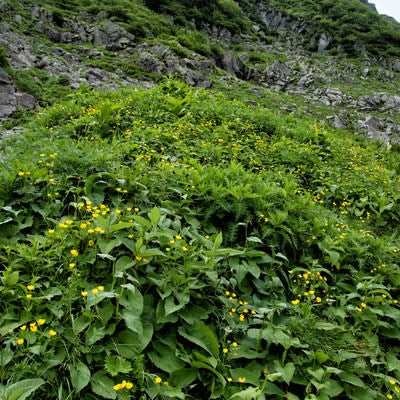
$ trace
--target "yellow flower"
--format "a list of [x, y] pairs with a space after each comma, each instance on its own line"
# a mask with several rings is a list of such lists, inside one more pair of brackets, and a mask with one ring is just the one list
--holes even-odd
[[392, 385], [395, 385], [396, 381], [395, 383], [395, 380], [391, 379], [390, 381], [389, 379], [389, 383]]
[[227, 380], [227, 382], [232, 382], [233, 379], [230, 377], [228, 377]]
[[225, 294], [228, 298], [230, 296], [230, 292], [229, 291], [225, 291]]
[[97, 288], [95, 288], [90, 291], [94, 294], [92, 295], [97, 295], [99, 291]]
[[393, 397], [391, 394], [387, 394], [387, 398], [390, 400], [394, 398]]
[[28, 326], [24, 325], [20, 327], [20, 329], [21, 331], [25, 331], [27, 327]]
[[34, 290], [34, 285], [29, 285], [25, 288], [28, 288], [26, 289], [30, 291]]
[[222, 348], [224, 349], [222, 350], [224, 354], [226, 354], [230, 351], [226, 348]]
[[88, 246], [91, 247], [94, 245], [94, 240], [89, 240], [88, 242]]
[[321, 303], [322, 301], [323, 300], [319, 297], [318, 297], [315, 299], [317, 303]]
[[79, 253], [76, 249], [71, 249], [70, 252], [73, 257], [78, 257]]
[[77, 265], [74, 263], [69, 263], [69, 268], [71, 268], [71, 269], [75, 267]]
[[26, 298], [29, 299], [33, 298], [32, 297], [32, 294], [28, 293], [27, 295], [26, 293]]
[[29, 328], [31, 332], [36, 332], [38, 329], [36, 323], [30, 323]]
[[188, 252], [188, 248], [184, 246], [182, 247], [182, 251], [186, 252], [187, 250]]
[[156, 377], [154, 381], [155, 381], [156, 384], [161, 384], [162, 383], [162, 379], [160, 377]]
[[133, 388], [133, 383], [129, 381], [126, 383], [126, 389], [130, 390], [131, 389]]
[[89, 230], [88, 228], [88, 233], [91, 234], [95, 232], [95, 230], [91, 228]]
[[364, 308], [366, 308], [367, 307], [366, 303], [361, 303], [361, 307]]
[[48, 229], [48, 232], [49, 234], [53, 234], [55, 230], [53, 229]]
[[245, 319], [245, 318], [244, 314], [240, 314], [239, 319], [242, 323]]
[[22, 338], [21, 338], [17, 340], [17, 344], [20, 345], [22, 345], [24, 343], [24, 339]]
[[238, 380], [239, 383], [245, 383], [246, 382], [246, 378], [244, 377], [239, 377]]
[[238, 348], [238, 343], [237, 342], [233, 342], [232, 345], [232, 347], [236, 348], [237, 346]]
[[139, 208], [137, 207], [135, 207], [134, 210], [136, 213], [139, 212]]
[[84, 298], [85, 297], [88, 295], [88, 292], [86, 291], [82, 291], [81, 294]]
[[180, 240], [183, 238], [179, 235], [177, 235], [175, 236], [176, 240]]
[[19, 176], [23, 176], [26, 174], [22, 171], [19, 171], [18, 174]]
[[80, 229], [86, 229], [87, 225], [86, 223], [81, 223], [80, 225]]
[[46, 321], [46, 320], [42, 318], [43, 319], [40, 319], [36, 322], [40, 325], [44, 325]]
[[293, 300], [290, 302], [294, 305], [296, 305], [300, 303], [300, 300], [298, 299], [294, 300]]
[[72, 225], [73, 223], [73, 221], [71, 220], [67, 220], [64, 222], [68, 225]]
[[104, 286], [98, 286], [97, 288], [99, 291], [103, 291], [104, 290]]
[[57, 335], [56, 331], [55, 331], [51, 329], [49, 332], [49, 335], [52, 337], [56, 335]]

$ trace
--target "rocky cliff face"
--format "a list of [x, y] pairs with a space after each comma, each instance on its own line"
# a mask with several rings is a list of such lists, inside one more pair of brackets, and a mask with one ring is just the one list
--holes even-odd
[[[76, 89], [82, 85], [99, 90], [112, 90], [122, 86], [153, 85], [151, 80], [138, 79], [118, 66], [125, 65], [133, 66], [155, 77], [166, 75], [179, 77], [189, 85], [210, 88], [216, 80], [235, 79], [251, 82], [262, 90], [272, 90], [301, 98], [310, 108], [320, 104], [330, 109], [324, 117], [334, 126], [341, 129], [350, 128], [376, 139], [399, 143], [400, 127], [391, 117], [400, 113], [400, 98], [396, 92], [400, 74], [400, 59], [375, 59], [366, 54], [358, 60], [350, 60], [324, 55], [331, 44], [330, 35], [322, 31], [314, 38], [317, 52], [313, 54], [302, 49], [302, 41], [311, 29], [309, 23], [299, 18], [290, 17], [261, 1], [250, 12], [254, 19], [253, 30], [258, 33], [258, 38], [240, 34], [234, 34], [226, 29], [204, 24], [202, 29], [212, 41], [218, 41], [224, 54], [205, 56], [184, 48], [180, 51], [154, 38], [140, 41], [120, 24], [113, 21], [103, 12], [92, 14], [83, 13], [64, 17], [28, 2], [26, 5], [34, 32], [23, 30], [24, 20], [8, 3], [0, 0], [0, 9], [10, 17], [0, 20], [0, 45], [7, 51], [9, 70], [14, 71], [37, 69]], [[41, 105], [31, 94], [22, 92], [3, 67], [0, 71], [0, 119], [12, 116], [18, 108], [31, 110]], [[394, 90], [360, 91], [360, 84], [372, 80]], [[253, 63], [251, 59], [252, 54], [263, 55], [264, 62]], [[273, 40], [266, 41], [262, 38], [273, 31]], [[102, 66], [105, 59], [111, 60], [107, 69]]]

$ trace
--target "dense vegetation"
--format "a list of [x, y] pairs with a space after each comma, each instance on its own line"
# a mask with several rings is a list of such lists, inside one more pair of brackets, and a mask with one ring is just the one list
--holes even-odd
[[1, 308], [0, 394], [3, 399], [24, 399], [32, 393], [40, 399], [205, 399], [396, 399], [400, 388], [398, 333], [400, 269], [398, 153], [346, 134], [340, 135], [299, 113], [279, 118], [266, 109], [229, 100], [221, 94], [191, 89], [176, 81], [165, 81], [152, 90], [127, 90], [104, 94], [87, 90], [41, 112], [29, 124], [25, 133], [4, 139], [0, 144]]

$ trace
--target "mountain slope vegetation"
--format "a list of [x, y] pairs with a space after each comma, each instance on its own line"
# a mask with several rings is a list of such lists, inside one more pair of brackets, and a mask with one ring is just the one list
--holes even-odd
[[[332, 128], [321, 115], [325, 110], [305, 102], [300, 95], [269, 90], [265, 85], [242, 81], [215, 68], [211, 88], [194, 88], [171, 76], [146, 75], [153, 83], [146, 88], [129, 84], [107, 92], [83, 85], [74, 89], [63, 86], [63, 95], [45, 97], [47, 89], [61, 94], [60, 83], [39, 78], [47, 75], [42, 69], [35, 70], [43, 107], [30, 113], [20, 111], [25, 128], [0, 140], [0, 399], [191, 399], [262, 400], [397, 399], [400, 392], [399, 324], [400, 252], [400, 156], [397, 144], [368, 140], [350, 130]], [[290, 54], [255, 52], [267, 37], [253, 30], [248, 18], [253, 2], [199, 2], [189, 11], [185, 2], [149, 2], [143, 3], [127, 1], [97, 3], [88, 0], [69, 3], [61, 13], [61, 1], [33, 3], [49, 9], [62, 28], [81, 11], [96, 26], [101, 11], [147, 44], [142, 47], [176, 45], [180, 41], [198, 49], [227, 52], [235, 48], [190, 27], [193, 12], [225, 21], [223, 26], [257, 44], [251, 47], [252, 63], [288, 61]], [[349, 84], [362, 93], [379, 82], [373, 74]], [[111, 67], [117, 58], [102, 48], [105, 56], [88, 60]], [[82, 52], [86, 45], [58, 44], [68, 55]], [[287, 1], [286, 13], [294, 18], [303, 17], [301, 8]], [[301, 5], [317, 8], [331, 3], [305, 1]], [[325, 55], [310, 55], [310, 62], [325, 62]], [[225, 20], [230, 14], [240, 16], [241, 23]], [[372, 11], [362, 3], [358, 9], [369, 16]], [[10, 75], [14, 61], [5, 57]], [[175, 13], [177, 21], [164, 17]]]

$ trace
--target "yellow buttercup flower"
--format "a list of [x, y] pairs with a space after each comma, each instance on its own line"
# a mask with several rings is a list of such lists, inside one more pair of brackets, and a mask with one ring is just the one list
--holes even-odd
[[17, 340], [17, 344], [20, 345], [22, 345], [24, 343], [24, 339], [22, 338], [21, 338]]
[[73, 257], [78, 257], [79, 253], [76, 249], [72, 249], [71, 248], [70, 253]]
[[43, 319], [40, 319], [36, 322], [40, 325], [44, 325], [46, 321], [46, 320], [42, 318]]

